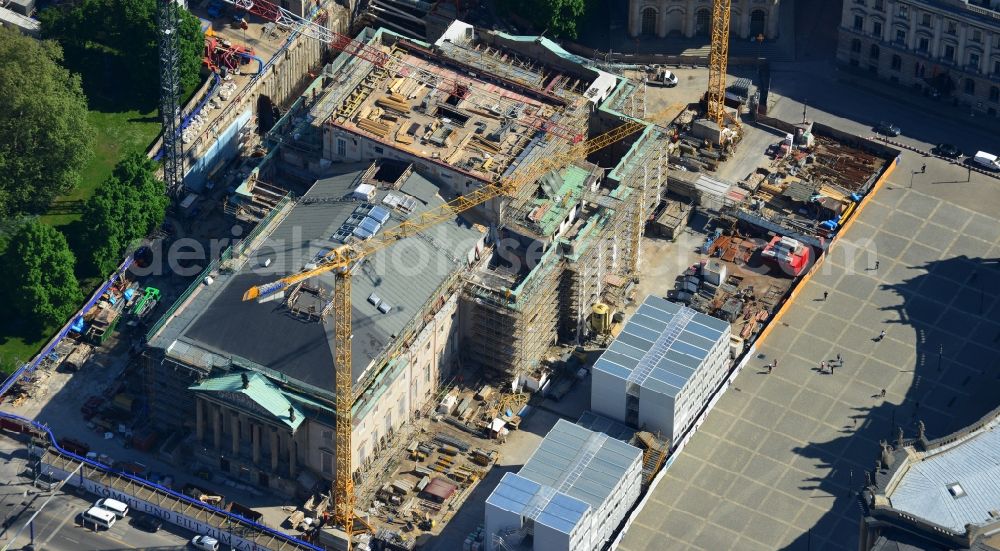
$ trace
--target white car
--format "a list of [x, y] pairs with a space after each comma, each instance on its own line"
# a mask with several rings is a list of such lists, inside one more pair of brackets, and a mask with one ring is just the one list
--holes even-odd
[[978, 151], [972, 159], [971, 161], [991, 171], [1000, 171], [1000, 162], [997, 155], [992, 154], [982, 151]]
[[203, 535], [199, 535], [192, 538], [190, 542], [191, 546], [202, 551], [218, 551], [219, 547], [219, 541], [211, 537]]

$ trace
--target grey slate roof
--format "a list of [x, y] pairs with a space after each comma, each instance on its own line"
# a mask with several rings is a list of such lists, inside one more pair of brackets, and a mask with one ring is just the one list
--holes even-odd
[[726, 322], [656, 296], [650, 295], [628, 321], [612, 344], [595, 363], [594, 368], [638, 384], [642, 388], [675, 397], [704, 360], [715, 343], [723, 338], [730, 324]]
[[[309, 261], [338, 243], [329, 239], [363, 202], [347, 198], [366, 165], [345, 174], [317, 181], [238, 273], [230, 276], [220, 275], [215, 284], [199, 293], [150, 344], [182, 358], [197, 358], [203, 362], [226, 361], [232, 357], [243, 358], [277, 371], [290, 378], [324, 389], [334, 389], [333, 324], [304, 321], [289, 314], [281, 301], [260, 303], [240, 301], [242, 293], [248, 288], [299, 271]], [[396, 335], [435, 298], [432, 293], [456, 270], [464, 265], [483, 233], [459, 217], [428, 230], [426, 234], [405, 238], [368, 258], [352, 272], [352, 376], [356, 384], [371, 362], [389, 347]], [[416, 199], [415, 213], [443, 204], [436, 186], [414, 172], [395, 193]], [[324, 274], [309, 281], [327, 291], [333, 290], [334, 275]], [[392, 308], [384, 314], [367, 300], [373, 292]], [[406, 218], [395, 210], [383, 227], [393, 227]], [[386, 192], [380, 191], [373, 204], [387, 208], [380, 202]], [[273, 258], [271, 265], [263, 268], [263, 260]], [[206, 350], [222, 357], [215, 360]]]
[[[995, 521], [989, 512], [1000, 510], [1000, 416], [978, 431], [954, 443], [927, 451], [909, 459], [910, 464], [891, 493], [887, 495], [893, 508], [910, 514], [961, 533], [965, 532], [965, 524], [983, 524]], [[957, 483], [965, 494], [960, 497], [954, 497], [948, 488]]]
[[641, 451], [635, 447], [599, 432], [594, 432], [561, 418], [544, 438], [537, 449], [517, 474], [507, 473], [487, 501], [496, 507], [532, 518], [536, 521], [568, 534], [583, 516], [588, 508], [599, 510], [632, 465], [641, 455]]

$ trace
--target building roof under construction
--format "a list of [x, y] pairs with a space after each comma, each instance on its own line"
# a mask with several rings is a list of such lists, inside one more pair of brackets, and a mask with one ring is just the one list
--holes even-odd
[[[372, 219], [385, 219], [383, 226], [392, 227], [410, 215], [444, 203], [434, 184], [413, 172], [397, 190], [377, 189], [361, 182], [365, 166], [353, 165], [354, 171], [318, 181], [250, 254], [248, 263], [234, 275], [219, 274], [215, 283], [202, 287], [149, 344], [186, 363], [209, 368], [213, 365], [254, 364], [279, 372], [280, 376], [326, 390], [334, 388], [332, 312], [328, 309], [335, 276], [331, 273], [315, 277], [298, 288], [289, 288], [284, 299], [259, 304], [240, 300], [244, 290], [298, 271], [345, 238], [345, 233], [365, 237], [381, 229]], [[373, 361], [383, 354], [435, 297], [442, 284], [474, 256], [476, 243], [484, 238], [484, 229], [459, 219], [440, 224], [417, 236], [406, 238], [364, 260], [352, 272], [352, 372], [355, 384], [366, 375]], [[359, 216], [359, 212], [368, 212], [373, 216]], [[371, 194], [361, 200], [358, 193]]]
[[590, 104], [604, 98], [617, 83], [616, 77], [593, 69], [578, 67], [574, 76], [495, 44], [488, 44], [472, 36], [471, 27], [458, 21], [435, 45], [407, 39], [384, 28], [359, 34], [358, 41], [391, 57], [381, 65], [359, 57], [342, 56], [333, 64], [336, 81], [344, 84], [330, 88], [312, 113], [314, 118], [396, 149], [445, 165], [483, 181], [494, 181], [519, 165], [553, 153], [586, 136]]

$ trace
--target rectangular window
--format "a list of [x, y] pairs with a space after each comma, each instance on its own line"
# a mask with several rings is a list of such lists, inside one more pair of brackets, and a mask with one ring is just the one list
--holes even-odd
[[339, 138], [337, 140], [337, 154], [342, 157], [346, 155], [346, 140]]
[[323, 430], [322, 435], [323, 440], [326, 442], [331, 442], [333, 439], [333, 434], [334, 434], [332, 430]]
[[906, 34], [905, 30], [899, 29], [896, 32], [895, 41], [900, 44], [905, 44], [906, 40]]
[[980, 56], [975, 53], [969, 53], [969, 66], [978, 72], [980, 63]]
[[329, 475], [333, 476], [333, 455], [326, 451], [322, 450], [320, 451], [321, 457], [321, 467], [323, 473]]
[[359, 452], [359, 464], [364, 464], [368, 454], [367, 448], [368, 443], [366, 440], [361, 442], [358, 448]]
[[904, 4], [899, 4], [898, 7], [898, 16], [904, 18], [908, 17], [908, 6]]
[[863, 30], [864, 19], [863, 17], [859, 15], [855, 15], [854, 18], [854, 30], [859, 31]]
[[955, 48], [951, 45], [945, 45], [943, 59], [949, 61], [953, 61], [955, 54]]
[[425, 368], [425, 381], [426, 383], [430, 383], [431, 377], [431, 365], [428, 363]]
[[374, 152], [377, 154], [381, 155], [384, 154], [384, 150], [383, 148], [379, 146], [375, 146], [374, 148]]
[[873, 6], [876, 10], [880, 11], [884, 11], [884, 0], [875, 0]]
[[996, 75], [1000, 75], [1000, 61], [994, 61], [993, 72]]
[[972, 41], [976, 43], [981, 43], [983, 39], [982, 31], [978, 29], [973, 29], [972, 34]]
[[877, 37], [881, 39], [882, 33], [882, 25], [880, 22], [876, 21], [877, 22], [873, 22], [872, 34]]
[[949, 19], [946, 23], [946, 30], [947, 34], [952, 35], [957, 35], [957, 22]]
[[931, 15], [928, 13], [924, 13], [922, 14], [921, 15], [921, 20], [920, 22], [921, 26], [930, 27], [931, 25]]
[[920, 37], [918, 44], [918, 51], [925, 53], [927, 53], [929, 49], [929, 39], [925, 37]]
[[405, 399], [400, 399], [398, 411], [398, 414], [401, 419], [406, 417], [406, 413], [405, 406], [406, 406]]

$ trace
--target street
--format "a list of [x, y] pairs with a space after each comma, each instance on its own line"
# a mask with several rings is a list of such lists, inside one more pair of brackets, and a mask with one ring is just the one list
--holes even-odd
[[[21, 549], [33, 543], [35, 549], [64, 551], [135, 549], [184, 549], [192, 534], [167, 525], [155, 534], [144, 532], [131, 526], [132, 515], [120, 520], [109, 530], [95, 531], [79, 524], [79, 515], [96, 500], [97, 496], [83, 495], [68, 486], [56, 492], [55, 496], [44, 506], [50, 494], [32, 485], [26, 445], [5, 436], [0, 436], [0, 478], [4, 483], [0, 488], [0, 517], [4, 518], [0, 532], [0, 545], [10, 545], [9, 549]], [[31, 528], [24, 525], [40, 508]]]

